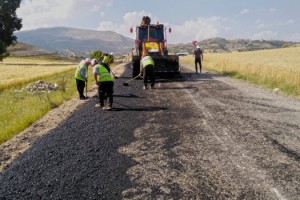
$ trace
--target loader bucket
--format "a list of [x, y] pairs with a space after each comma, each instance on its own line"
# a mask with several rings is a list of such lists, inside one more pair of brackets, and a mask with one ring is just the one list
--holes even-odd
[[153, 57], [153, 58], [155, 65], [155, 70], [156, 74], [159, 74], [172, 75], [180, 73], [179, 62], [178, 56], [174, 55], [169, 55], [167, 56], [161, 56]]

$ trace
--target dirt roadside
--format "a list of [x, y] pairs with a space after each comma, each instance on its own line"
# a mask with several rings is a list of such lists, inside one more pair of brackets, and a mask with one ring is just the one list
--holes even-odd
[[[8, 141], [0, 145], [0, 173], [15, 159], [24, 152], [41, 137], [56, 127], [67, 118], [82, 105], [87, 101], [82, 101], [77, 98], [65, 102], [57, 108], [54, 109], [49, 112], [43, 117], [21, 132]], [[120, 64], [113, 68], [113, 72], [118, 76], [123, 73], [125, 69], [124, 64]], [[97, 88], [98, 87], [94, 86], [88, 90], [88, 96], [91, 97], [97, 95]]]

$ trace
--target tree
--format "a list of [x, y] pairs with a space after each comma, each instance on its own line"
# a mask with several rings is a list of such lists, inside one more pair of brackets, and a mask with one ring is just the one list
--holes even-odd
[[18, 18], [16, 14], [16, 9], [20, 7], [21, 0], [0, 0], [0, 61], [1, 61], [10, 54], [7, 51], [7, 47], [17, 42], [17, 37], [13, 35], [13, 32], [22, 28], [22, 19]]
[[93, 59], [95, 59], [99, 61], [103, 59], [104, 55], [104, 53], [103, 53], [99, 50], [97, 50], [95, 51], [90, 54], [90, 58]]

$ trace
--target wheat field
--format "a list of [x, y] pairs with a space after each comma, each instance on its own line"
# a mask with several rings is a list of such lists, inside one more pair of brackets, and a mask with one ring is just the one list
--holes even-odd
[[[44, 115], [50, 110], [58, 106], [65, 101], [73, 98], [76, 94], [76, 87], [74, 75], [77, 64], [63, 61], [41, 59], [39, 58], [10, 58], [5, 59], [3, 63], [0, 63], [0, 106], [0, 144], [6, 141]], [[26, 85], [37, 80], [41, 80], [52, 83], [56, 83], [65, 85], [65, 89], [50, 93], [33, 94], [29, 93], [25, 90]]]
[[32, 58], [12, 58], [8, 58], [3, 61], [5, 62], [0, 63], [0, 73], [1, 77], [0, 84], [0, 91], [4, 89], [21, 85], [38, 79], [67, 71], [75, 67], [75, 63], [60, 61], [42, 59]]
[[[285, 94], [294, 96], [300, 98], [300, 47], [293, 47], [291, 48], [286, 48], [270, 50], [265, 50], [245, 52], [219, 53], [204, 53], [203, 69], [213, 71], [223, 74], [227, 74], [237, 78], [243, 79], [256, 84], [265, 86], [271, 89], [278, 89]], [[189, 56], [179, 59], [183, 62], [191, 64], [194, 66], [193, 57]]]

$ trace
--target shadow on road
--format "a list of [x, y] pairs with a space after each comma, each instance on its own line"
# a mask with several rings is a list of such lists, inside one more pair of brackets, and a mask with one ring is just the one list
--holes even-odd
[[169, 108], [165, 107], [148, 106], [128, 106], [120, 103], [114, 102], [114, 104], [116, 104], [120, 106], [123, 106], [121, 107], [113, 107], [111, 111], [133, 111], [150, 112], [159, 111], [163, 110], [167, 110]]
[[144, 98], [146, 97], [142, 97], [132, 94], [125, 95], [117, 94], [113, 96], [115, 97], [128, 98]]

